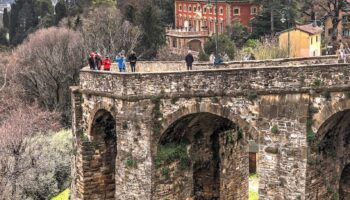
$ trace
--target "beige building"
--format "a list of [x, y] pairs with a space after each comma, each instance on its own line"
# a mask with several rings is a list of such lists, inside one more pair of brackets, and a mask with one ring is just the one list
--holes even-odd
[[321, 56], [321, 42], [323, 29], [313, 24], [308, 24], [306, 25], [297, 25], [290, 29], [283, 31], [279, 34], [279, 46], [284, 49], [288, 50], [288, 45], [289, 47], [290, 57], [304, 57]]

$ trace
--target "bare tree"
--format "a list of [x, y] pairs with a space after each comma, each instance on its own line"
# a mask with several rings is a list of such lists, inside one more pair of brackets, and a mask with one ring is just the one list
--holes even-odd
[[86, 47], [89, 51], [97, 51], [110, 56], [114, 55], [121, 50], [128, 52], [134, 49], [139, 41], [141, 33], [139, 27], [133, 25], [129, 22], [124, 20], [119, 10], [113, 7], [105, 8], [107, 7], [98, 7], [90, 12], [83, 20], [83, 25], [81, 30], [84, 40]]
[[60, 127], [58, 114], [40, 110], [38, 106], [21, 106], [14, 110], [11, 111], [7, 120], [0, 127], [0, 177], [0, 191], [2, 195], [1, 199], [18, 199], [17, 195], [18, 183], [18, 178], [26, 168], [26, 166], [21, 165], [24, 151], [28, 145], [29, 138], [36, 134], [49, 132], [47, 131], [52, 130], [57, 131]]
[[69, 87], [78, 84], [79, 71], [85, 64], [85, 57], [83, 51], [83, 43], [81, 35], [77, 32], [63, 28], [51, 28], [47, 29], [42, 29], [29, 36], [29, 39], [17, 48], [14, 53], [14, 57], [17, 58], [15, 64], [18, 70], [16, 78], [17, 82], [23, 87], [24, 93], [29, 100], [36, 101], [42, 106], [48, 109], [62, 111], [68, 121], [70, 115], [69, 108], [70, 104], [69, 95]]

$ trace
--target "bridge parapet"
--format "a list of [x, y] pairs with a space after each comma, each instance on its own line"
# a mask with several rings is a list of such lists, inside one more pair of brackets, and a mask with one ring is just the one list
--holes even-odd
[[116, 97], [132, 99], [133, 98], [151, 98], [155, 96], [171, 97], [200, 96], [226, 95], [231, 96], [246, 94], [253, 91], [257, 93], [266, 94], [274, 94], [297, 93], [308, 92], [312, 89], [322, 88], [333, 91], [340, 88], [349, 87], [350, 74], [348, 64], [324, 64], [322, 65], [297, 66], [257, 67], [229, 69], [202, 70], [194, 71], [167, 72], [149, 73], [123, 73], [111, 72], [91, 71], [85, 69], [81, 71], [80, 78], [81, 82], [80, 89], [90, 91], [108, 93]]
[[[282, 66], [297, 66], [304, 65], [327, 64], [338, 64], [337, 56], [322, 56], [320, 57], [291, 58], [278, 59], [264, 60], [240, 61], [234, 61], [226, 62], [220, 65], [216, 66], [208, 62], [195, 62], [193, 65], [193, 70], [219, 69], [245, 68], [254, 67], [259, 67]], [[164, 72], [185, 71], [187, 70], [186, 65], [184, 61], [141, 61], [137, 63], [136, 72]], [[130, 66], [126, 68], [127, 72], [131, 72]], [[113, 70], [117, 70], [116, 64], [114, 64]]]

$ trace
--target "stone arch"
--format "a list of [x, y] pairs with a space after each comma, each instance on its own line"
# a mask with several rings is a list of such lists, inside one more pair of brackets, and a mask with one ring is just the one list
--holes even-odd
[[350, 164], [349, 164], [345, 166], [341, 174], [340, 180], [339, 193], [339, 199], [342, 200], [350, 199]]
[[[344, 171], [350, 163], [350, 109], [341, 110], [333, 114], [320, 125], [317, 131], [314, 141], [309, 142], [309, 153], [308, 157], [306, 189], [308, 199], [332, 199], [339, 197], [342, 199], [340, 192], [343, 179], [342, 178]], [[319, 116], [329, 116], [329, 110], [323, 114]], [[346, 105], [342, 103], [332, 109], [340, 109], [339, 105]], [[323, 109], [330, 109], [329, 105]], [[345, 171], [345, 175], [347, 178], [347, 171]], [[342, 185], [346, 187], [348, 185]]]
[[193, 39], [193, 40], [188, 41], [187, 46], [188, 44], [188, 48], [193, 51], [200, 52], [202, 49], [202, 41], [197, 39]]
[[[228, 108], [221, 106], [208, 103], [195, 103], [180, 108], [176, 111], [164, 117], [162, 135], [154, 139], [153, 157], [155, 162], [153, 173], [153, 199], [184, 199], [188, 198], [199, 199], [248, 199], [248, 176], [249, 172], [248, 161], [247, 142], [248, 134], [244, 137], [239, 136], [241, 130], [247, 131], [251, 130], [248, 123], [235, 114]], [[166, 149], [170, 145], [180, 145], [190, 158], [189, 168], [184, 171], [179, 170], [178, 168], [182, 161], [173, 163], [169, 165], [163, 165], [158, 159], [157, 151], [162, 152], [162, 148]], [[169, 176], [165, 180], [162, 173], [167, 173]], [[201, 154], [198, 159], [192, 156]], [[236, 171], [236, 166], [240, 169]], [[176, 178], [174, 174], [178, 175]]]
[[93, 153], [90, 158], [86, 160], [88, 168], [86, 168], [85, 174], [91, 174], [91, 181], [93, 185], [90, 196], [99, 199], [115, 199], [115, 192], [116, 188], [115, 179], [116, 153], [117, 155], [116, 128], [116, 121], [114, 115], [110, 111], [105, 109], [101, 109], [101, 107], [108, 108], [105, 106], [101, 106], [92, 111], [91, 120], [89, 126], [89, 142], [86, 146], [86, 148], [91, 148], [89, 152]]

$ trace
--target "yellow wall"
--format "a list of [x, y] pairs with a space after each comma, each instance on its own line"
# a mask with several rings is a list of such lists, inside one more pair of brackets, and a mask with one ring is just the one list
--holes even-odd
[[[320, 56], [321, 54], [321, 34], [313, 35], [309, 35], [309, 34], [299, 30], [292, 30], [289, 32], [290, 36], [290, 57], [303, 57]], [[288, 32], [285, 32], [280, 34], [279, 39], [279, 46], [287, 51], [288, 47]], [[313, 41], [311, 45], [311, 39], [311, 37]], [[316, 40], [316, 36], [317, 38], [317, 43]]]

